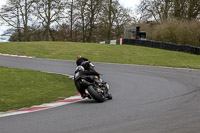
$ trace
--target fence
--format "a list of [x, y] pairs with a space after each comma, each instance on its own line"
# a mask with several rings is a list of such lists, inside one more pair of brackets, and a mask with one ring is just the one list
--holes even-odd
[[143, 46], [149, 47], [162, 49], [176, 51], [184, 52], [194, 54], [200, 55], [200, 47], [198, 47], [187, 45], [182, 45], [173, 43], [163, 42], [148, 40], [139, 40], [127, 39], [123, 39], [122, 44], [132, 45]]

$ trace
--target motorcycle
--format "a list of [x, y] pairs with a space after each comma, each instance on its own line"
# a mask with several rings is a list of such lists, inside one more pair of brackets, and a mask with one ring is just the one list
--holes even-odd
[[74, 81], [76, 85], [76, 86], [80, 86], [78, 87], [84, 90], [81, 91], [83, 91], [87, 90], [88, 92], [88, 98], [92, 98], [93, 99], [97, 102], [101, 103], [105, 101], [106, 99], [111, 100], [112, 98], [112, 96], [110, 92], [109, 91], [109, 85], [100, 78], [100, 75], [96, 74], [98, 73], [88, 71], [83, 68], [82, 66], [78, 66], [76, 69], [74, 76]]

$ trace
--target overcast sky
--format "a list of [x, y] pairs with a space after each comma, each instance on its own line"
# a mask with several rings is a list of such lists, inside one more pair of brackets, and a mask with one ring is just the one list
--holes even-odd
[[[131, 8], [133, 11], [135, 10], [137, 5], [138, 5], [141, 0], [119, 0], [120, 4], [121, 4], [125, 7]], [[0, 24], [0, 35], [8, 28], [5, 26], [1, 26]], [[2, 7], [2, 5], [5, 5], [7, 0], [0, 0], [0, 7]], [[0, 40], [1, 43], [1, 39]], [[0, 37], [1, 38], [1, 35]]]
[[131, 10], [135, 10], [137, 5], [139, 4], [141, 0], [119, 0], [119, 1], [123, 6], [128, 7], [133, 9]]
[[[126, 7], [133, 7], [133, 8], [138, 4], [140, 4], [138, 3], [142, 0], [119, 0], [120, 3]], [[6, 4], [6, 1], [8, 0], [0, 0], [0, 6]]]

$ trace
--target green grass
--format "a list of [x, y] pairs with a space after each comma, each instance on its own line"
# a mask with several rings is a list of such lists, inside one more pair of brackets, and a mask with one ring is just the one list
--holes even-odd
[[0, 53], [7, 53], [12, 54], [25, 55], [34, 56], [40, 58], [62, 59], [71, 60], [76, 60], [76, 55], [81, 55], [87, 58], [92, 61], [101, 62], [119, 63], [126, 64], [151, 65], [156, 66], [182, 67], [187, 68], [193, 68], [200, 69], [200, 55], [194, 55], [186, 53], [158, 49], [145, 47], [125, 45], [121, 46], [117, 45], [97, 44], [87, 43], [83, 43], [61, 42], [16, 42], [14, 43], [0, 43]]
[[37, 105], [54, 101], [64, 99], [63, 97], [68, 97], [74, 95], [78, 93], [75, 88], [74, 83], [72, 80], [65, 76], [35, 71], [9, 68], [1, 67], [0, 68], [0, 111], [4, 111], [22, 108], [23, 107], [29, 107], [33, 105]]

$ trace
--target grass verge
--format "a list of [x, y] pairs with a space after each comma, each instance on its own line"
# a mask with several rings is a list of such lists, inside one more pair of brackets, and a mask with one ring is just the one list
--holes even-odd
[[128, 64], [149, 65], [156, 66], [163, 66], [176, 67], [191, 68], [200, 69], [200, 55], [194, 55], [186, 53], [158, 49], [138, 46], [122, 45], [124, 46], [114, 45], [101, 44], [83, 43], [61, 42], [16, 42], [10, 43], [0, 43], [0, 53], [16, 54], [20, 55], [35, 56], [39, 58], [63, 59], [72, 60], [76, 60], [76, 55], [81, 55], [88, 58], [92, 61], [103, 62], [117, 63]]
[[74, 83], [72, 80], [65, 76], [35, 71], [18, 69], [8, 68], [4, 67], [0, 67], [0, 112], [9, 110], [18, 109], [24, 107], [29, 107], [33, 105], [37, 105], [54, 101], [59, 100], [64, 97], [68, 97], [74, 95], [78, 93], [75, 88]]

